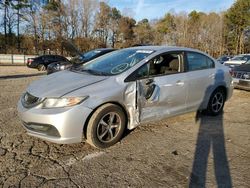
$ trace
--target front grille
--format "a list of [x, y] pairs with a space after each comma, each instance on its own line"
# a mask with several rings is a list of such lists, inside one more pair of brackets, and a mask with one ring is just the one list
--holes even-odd
[[22, 99], [21, 100], [24, 107], [29, 108], [33, 107], [41, 103], [42, 101], [42, 99], [38, 97], [36, 97], [27, 92], [22, 96]]
[[250, 72], [242, 71], [234, 71], [232, 76], [235, 78], [240, 79], [246, 79], [250, 80]]

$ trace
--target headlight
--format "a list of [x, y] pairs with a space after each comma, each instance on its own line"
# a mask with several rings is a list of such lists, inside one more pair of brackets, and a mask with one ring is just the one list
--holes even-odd
[[55, 68], [56, 70], [60, 70], [60, 64], [56, 64]]
[[42, 104], [42, 108], [53, 108], [68, 107], [76, 105], [80, 103], [88, 98], [88, 96], [84, 96], [86, 97], [75, 97], [59, 98], [46, 98]]
[[249, 74], [245, 74], [242, 76], [246, 79], [249, 79], [250, 77], [250, 75]]
[[61, 65], [60, 68], [60, 70], [65, 70], [65, 65]]

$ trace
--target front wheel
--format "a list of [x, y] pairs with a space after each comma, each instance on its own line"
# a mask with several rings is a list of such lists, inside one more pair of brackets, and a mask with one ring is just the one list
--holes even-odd
[[222, 113], [225, 101], [226, 96], [224, 90], [222, 89], [216, 89], [212, 94], [209, 101], [207, 109], [207, 113], [210, 115], [214, 116], [218, 115]]
[[93, 146], [100, 149], [106, 148], [111, 146], [118, 142], [121, 138], [123, 134], [126, 124], [126, 119], [125, 115], [123, 111], [119, 106], [112, 104], [105, 104], [97, 109], [93, 114], [90, 119], [88, 123], [86, 135], [88, 143]]
[[42, 64], [38, 66], [38, 70], [41, 71], [45, 71], [46, 69], [45, 65], [42, 65]]

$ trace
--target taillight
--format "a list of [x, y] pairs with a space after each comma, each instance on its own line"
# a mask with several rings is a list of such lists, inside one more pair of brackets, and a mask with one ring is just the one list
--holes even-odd
[[27, 62], [29, 64], [33, 62], [33, 59], [28, 59]]

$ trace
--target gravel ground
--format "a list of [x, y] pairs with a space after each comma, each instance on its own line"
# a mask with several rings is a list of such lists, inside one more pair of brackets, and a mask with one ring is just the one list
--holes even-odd
[[40, 72], [36, 69], [32, 69], [28, 68], [25, 66], [1, 66], [0, 64], [0, 76], [5, 76], [16, 75], [31, 74], [35, 74]]
[[22, 127], [17, 115], [16, 104], [21, 94], [30, 82], [42, 76], [27, 76], [27, 74], [34, 74], [34, 70], [23, 67], [0, 67], [0, 75], [24, 75], [25, 77], [0, 78], [0, 183], [0, 187], [189, 187], [250, 187], [250, 119], [249, 115], [250, 107], [250, 92], [235, 90], [232, 98], [226, 103], [223, 115], [218, 117], [209, 117], [201, 116], [197, 119], [195, 113], [191, 113], [138, 127], [123, 138], [121, 142], [110, 148], [102, 151], [93, 148], [83, 142], [78, 144], [60, 145], [50, 143], [28, 136]]

